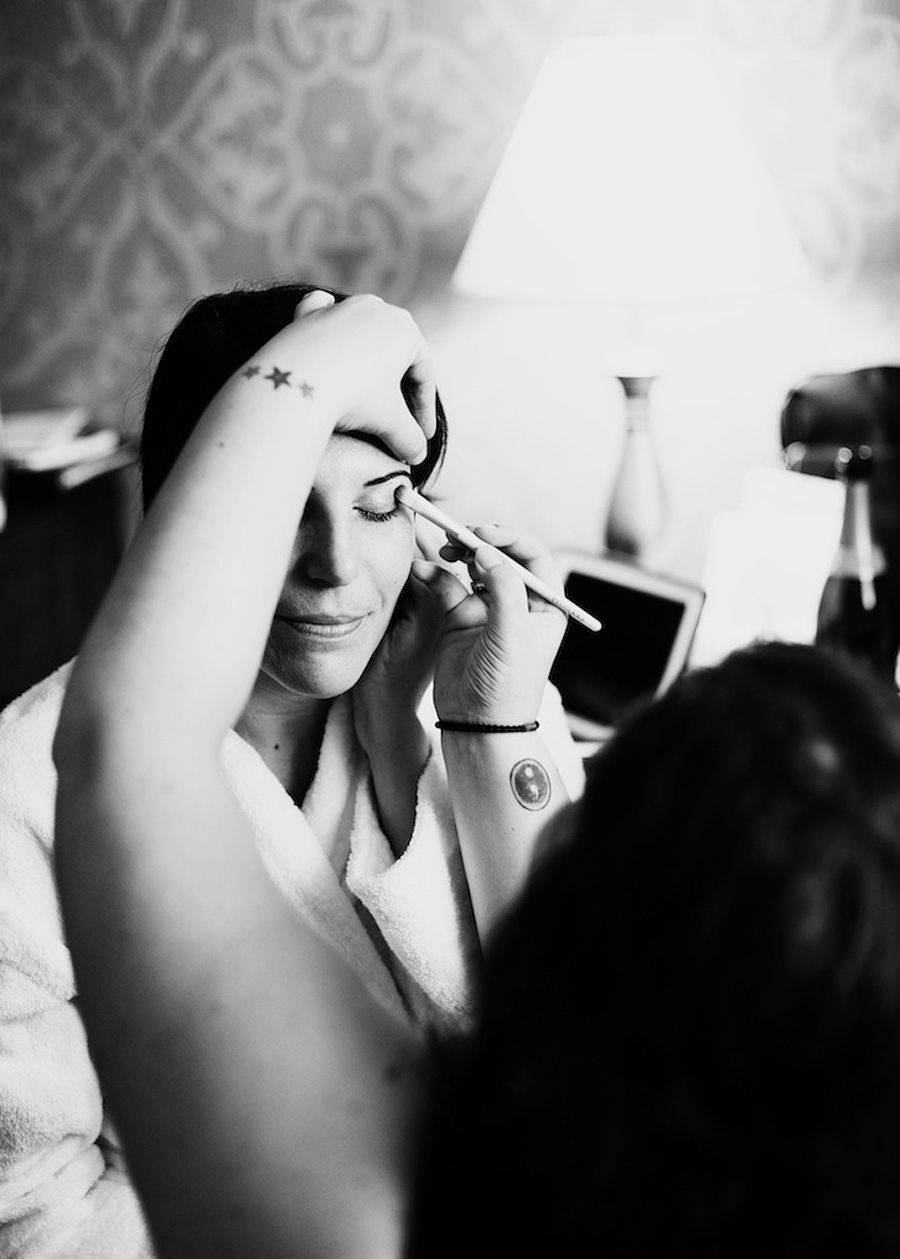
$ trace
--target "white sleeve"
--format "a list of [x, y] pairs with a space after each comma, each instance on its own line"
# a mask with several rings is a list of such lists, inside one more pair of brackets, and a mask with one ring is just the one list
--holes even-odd
[[53, 695], [34, 694], [27, 704], [19, 701], [0, 718], [0, 1259], [148, 1259], [153, 1254], [137, 1197], [125, 1174], [120, 1150], [104, 1117], [103, 1102], [77, 1006], [70, 956], [63, 940], [53, 874], [52, 839], [55, 781], [50, 749], [59, 702]]

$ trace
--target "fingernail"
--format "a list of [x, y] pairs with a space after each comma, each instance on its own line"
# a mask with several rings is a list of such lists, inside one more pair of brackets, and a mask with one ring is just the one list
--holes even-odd
[[295, 316], [334, 306], [335, 302], [334, 296], [326, 291], [317, 289], [309, 292], [302, 297], [295, 308]]

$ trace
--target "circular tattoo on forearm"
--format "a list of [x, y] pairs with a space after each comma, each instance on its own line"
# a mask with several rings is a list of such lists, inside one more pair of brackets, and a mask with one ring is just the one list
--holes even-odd
[[551, 797], [551, 787], [549, 775], [540, 762], [531, 758], [521, 760], [513, 766], [510, 776], [510, 784], [514, 798], [524, 808], [531, 811], [540, 811], [546, 807]]

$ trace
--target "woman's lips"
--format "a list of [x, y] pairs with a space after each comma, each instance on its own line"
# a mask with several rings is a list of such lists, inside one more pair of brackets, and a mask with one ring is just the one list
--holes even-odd
[[350, 636], [360, 628], [367, 616], [339, 618], [331, 618], [318, 616], [304, 617], [295, 617], [282, 614], [277, 614], [275, 619], [280, 621], [298, 633], [310, 638], [325, 640], [342, 639]]

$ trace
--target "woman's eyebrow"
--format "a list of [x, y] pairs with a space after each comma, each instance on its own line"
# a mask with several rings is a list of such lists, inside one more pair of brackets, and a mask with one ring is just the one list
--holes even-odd
[[364, 481], [364, 487], [372, 487], [386, 482], [396, 477], [401, 476], [406, 477], [412, 483], [411, 473], [406, 469], [397, 469], [383, 475]]

